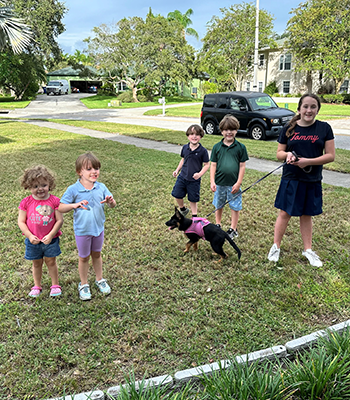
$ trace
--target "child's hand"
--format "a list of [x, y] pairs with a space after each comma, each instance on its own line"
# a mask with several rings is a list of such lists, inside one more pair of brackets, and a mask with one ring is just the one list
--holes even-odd
[[201, 175], [199, 173], [195, 173], [194, 175], [193, 173], [193, 179], [197, 180], [201, 178]]
[[88, 204], [88, 201], [87, 200], [83, 200], [79, 202], [74, 204], [73, 207], [73, 208], [77, 209], [75, 208], [79, 208], [88, 209], [84, 206]]
[[231, 191], [232, 194], [237, 193], [239, 191], [240, 187], [240, 185], [238, 185], [237, 183], [233, 185]]
[[32, 234], [32, 236], [31, 234], [28, 238], [31, 244], [36, 245], [34, 244], [38, 244], [42, 241], [39, 238]]
[[173, 172], [173, 177], [177, 177], [178, 173], [176, 170]]
[[210, 189], [211, 187], [211, 191], [213, 192], [216, 192], [216, 184], [214, 183], [212, 183]]
[[113, 208], [116, 204], [116, 202], [113, 197], [114, 196], [106, 196], [106, 197], [102, 202], [101, 200], [101, 204], [105, 203], [109, 205], [109, 206], [113, 206]]
[[52, 240], [52, 238], [50, 234], [49, 234], [45, 236], [44, 236], [41, 241], [43, 243], [46, 245], [50, 244]]

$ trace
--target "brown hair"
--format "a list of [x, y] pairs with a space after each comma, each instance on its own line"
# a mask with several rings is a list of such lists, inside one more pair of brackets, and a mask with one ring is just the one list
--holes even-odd
[[81, 170], [89, 168], [90, 164], [94, 169], [100, 169], [101, 165], [100, 161], [98, 159], [93, 153], [89, 152], [83, 154], [78, 157], [75, 163], [76, 169], [77, 174], [80, 174]]
[[36, 165], [25, 170], [23, 175], [21, 179], [21, 185], [24, 189], [28, 189], [32, 188], [40, 181], [47, 181], [49, 186], [49, 190], [55, 189], [55, 178], [52, 172], [47, 169], [44, 165]]
[[238, 119], [231, 115], [225, 115], [225, 116], [221, 121], [219, 125], [220, 131], [227, 130], [238, 130], [240, 126]]
[[186, 132], [186, 136], [188, 136], [192, 134], [196, 134], [202, 137], [200, 138], [203, 138], [204, 134], [204, 132], [201, 126], [197, 125], [198, 124], [193, 124], [188, 128]]
[[[300, 114], [296, 114], [291, 120], [289, 123], [289, 127], [286, 133], [287, 138], [288, 137], [291, 137], [294, 133], [294, 129], [296, 125], [298, 120], [300, 120], [301, 117]], [[297, 110], [300, 111], [303, 101], [306, 97], [310, 97], [316, 100], [318, 105], [318, 111], [319, 111], [321, 107], [321, 103], [320, 98], [316, 95], [312, 93], [308, 93], [301, 96], [301, 98], [299, 100]]]

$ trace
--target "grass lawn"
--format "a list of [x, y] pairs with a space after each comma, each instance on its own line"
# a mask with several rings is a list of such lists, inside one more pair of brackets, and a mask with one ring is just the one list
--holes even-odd
[[21, 109], [27, 107], [29, 103], [30, 105], [31, 100], [24, 100], [14, 101], [11, 97], [9, 100], [5, 97], [0, 97], [0, 110], [17, 109]]
[[[159, 141], [166, 141], [169, 143], [182, 145], [188, 142], [184, 132], [144, 126], [136, 126], [125, 124], [120, 124], [104, 122], [73, 120], [66, 120], [50, 119], [49, 121], [60, 123], [68, 125], [98, 130], [111, 133], [116, 133], [124, 135]], [[273, 161], [277, 161], [276, 157], [277, 141], [256, 141], [248, 139], [243, 135], [238, 137], [246, 145], [248, 153], [251, 157], [261, 158]], [[349, 161], [350, 155], [350, 151], [341, 149], [336, 149], [336, 158], [335, 162], [325, 165], [325, 169], [347, 173], [350, 173], [350, 165]], [[211, 136], [205, 135], [201, 142], [203, 146], [210, 150], [222, 138], [218, 135]]]
[[[125, 382], [124, 376], [133, 370], [137, 379], [164, 374], [276, 345], [350, 318], [350, 265], [350, 189], [324, 185], [324, 214], [314, 218], [314, 248], [324, 262], [324, 268], [313, 269], [301, 255], [302, 246], [297, 219], [292, 220], [283, 242], [280, 262], [276, 265], [268, 262], [266, 257], [273, 240], [273, 232], [277, 211], [273, 205], [280, 178], [273, 175], [246, 193], [239, 223], [240, 235], [236, 242], [244, 254], [239, 262], [233, 249], [225, 245], [229, 258], [218, 265], [207, 242], [202, 242], [197, 253], [182, 254], [186, 239], [177, 231], [168, 232], [164, 223], [173, 212], [174, 201], [170, 194], [174, 183], [172, 173], [179, 161], [179, 155], [166, 153], [9, 121], [0, 121], [0, 154], [5, 170], [2, 176], [1, 204], [0, 281], [0, 398], [37, 399], [57, 397], [65, 393], [78, 393], [96, 388], [103, 389]], [[50, 281], [45, 267], [43, 277], [43, 294], [37, 299], [30, 299], [27, 294], [33, 284], [30, 262], [24, 260], [24, 243], [17, 224], [17, 208], [20, 200], [30, 194], [20, 187], [18, 180], [25, 168], [39, 162], [49, 166], [57, 175], [57, 186], [53, 193], [60, 197], [67, 187], [77, 180], [73, 165], [77, 156], [88, 150], [94, 151], [102, 163], [100, 180], [110, 189], [117, 201], [117, 208], [106, 210], [105, 241], [103, 252], [104, 274], [112, 288], [112, 293], [107, 299], [98, 294], [93, 286], [93, 274], [89, 275], [93, 297], [89, 303], [78, 300], [77, 286], [79, 279], [71, 212], [65, 215], [61, 245], [62, 254], [58, 258], [60, 280], [63, 290], [61, 298], [49, 299]], [[203, 177], [199, 214], [204, 215], [213, 210], [208, 173]], [[243, 182], [246, 186], [260, 178], [262, 174], [248, 169]], [[224, 210], [223, 228], [229, 227], [229, 212]]]
[[[330, 118], [350, 117], [350, 105], [344, 105], [322, 104], [320, 111], [318, 115], [318, 119], [323, 120], [332, 119]], [[197, 105], [189, 106], [188, 107], [170, 108], [166, 109], [165, 112], [167, 116], [188, 117], [195, 118], [199, 118], [202, 106], [202, 104]], [[156, 110], [150, 110], [144, 113], [146, 115], [159, 115], [163, 113], [162, 109], [158, 109]], [[287, 103], [289, 109], [296, 112], [297, 107], [297, 103]], [[285, 107], [285, 103], [277, 103], [279, 107]]]
[[[114, 96], [98, 95], [97, 95], [81, 99], [81, 102], [91, 109], [105, 108], [109, 108], [108, 105], [112, 100], [118, 99]], [[151, 102], [127, 103], [122, 102], [122, 106], [113, 107], [113, 109], [133, 108], [155, 106], [160, 106], [158, 99], [161, 97], [157, 97]], [[201, 102], [201, 100], [185, 97], [175, 96], [173, 97], [165, 97], [167, 105], [182, 103]]]

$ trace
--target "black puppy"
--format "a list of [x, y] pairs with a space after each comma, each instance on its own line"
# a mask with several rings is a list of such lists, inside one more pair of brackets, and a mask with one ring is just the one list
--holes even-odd
[[202, 218], [198, 218], [188, 219], [183, 216], [175, 206], [175, 213], [170, 220], [165, 223], [169, 228], [171, 230], [177, 228], [185, 233], [189, 240], [184, 251], [187, 254], [193, 244], [194, 250], [198, 250], [198, 242], [200, 238], [202, 238], [209, 241], [213, 250], [221, 256], [221, 260], [227, 258], [227, 254], [223, 250], [223, 245], [226, 239], [236, 251], [240, 260], [241, 256], [241, 251], [227, 233], [217, 226]]

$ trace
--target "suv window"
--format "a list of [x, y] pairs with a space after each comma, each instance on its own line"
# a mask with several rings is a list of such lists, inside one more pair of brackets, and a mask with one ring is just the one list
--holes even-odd
[[260, 96], [262, 97], [254, 98], [249, 98], [248, 100], [252, 110], [262, 110], [268, 108], [277, 108], [277, 106], [273, 99], [269, 96]]
[[230, 101], [231, 105], [231, 109], [239, 111], [243, 108], [246, 108], [246, 103], [244, 99], [236, 98], [231, 98]]
[[203, 106], [206, 107], [214, 107], [215, 103], [215, 99], [216, 98], [212, 97], [205, 96]]
[[218, 96], [218, 99], [217, 108], [221, 108], [226, 109], [227, 105], [227, 97], [225, 96]]

